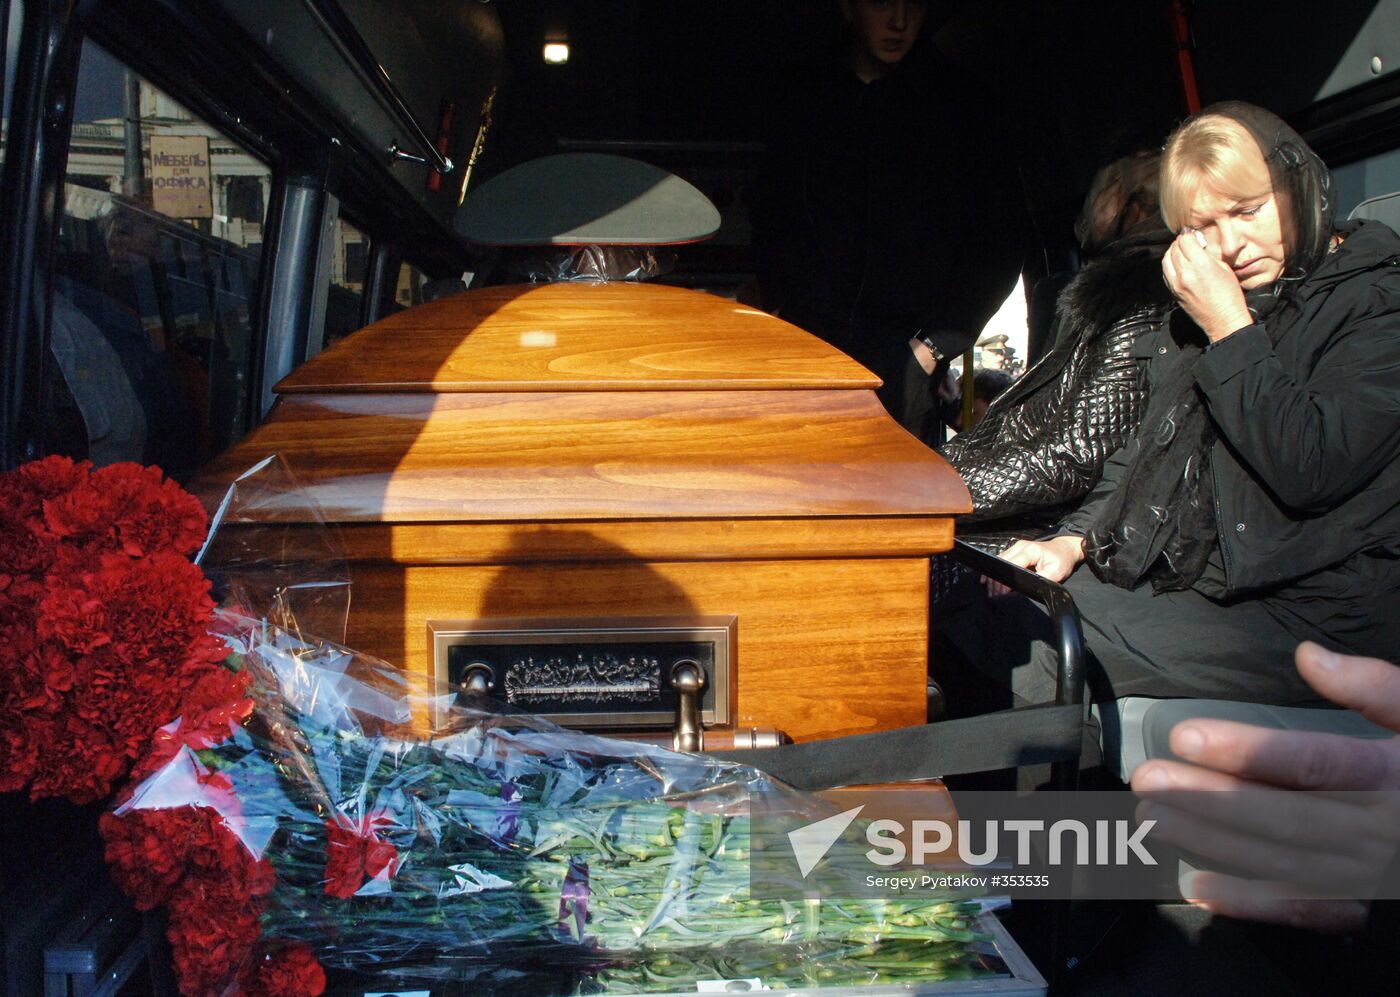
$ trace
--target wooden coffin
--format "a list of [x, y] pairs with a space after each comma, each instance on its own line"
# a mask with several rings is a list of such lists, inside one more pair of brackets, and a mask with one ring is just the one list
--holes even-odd
[[261, 427], [205, 470], [200, 485], [208, 495], [269, 454], [281, 454], [343, 533], [354, 580], [347, 643], [411, 670], [434, 671], [432, 621], [611, 621], [635, 619], [728, 619], [735, 635], [729, 726], [776, 729], [797, 741], [924, 723], [929, 557], [952, 544], [953, 514], [970, 510], [969, 494], [949, 465], [890, 420], [873, 393], [879, 382], [871, 373], [815, 337], [760, 311], [700, 292], [642, 284], [564, 283], [475, 290], [404, 312], [370, 326], [315, 357], [276, 386], [280, 398]]

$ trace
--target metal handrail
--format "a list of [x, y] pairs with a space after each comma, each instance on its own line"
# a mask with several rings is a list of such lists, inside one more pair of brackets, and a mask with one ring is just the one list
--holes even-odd
[[1073, 600], [1063, 587], [1034, 573], [959, 540], [955, 542], [952, 557], [963, 565], [1028, 597], [1044, 606], [1055, 630], [1059, 652], [1056, 705], [1073, 705], [1083, 703], [1087, 675], [1081, 623]]
[[304, 5], [347, 62], [423, 154], [419, 155], [399, 149], [397, 143], [391, 144], [388, 151], [395, 157], [429, 165], [439, 174], [448, 174], [455, 168], [452, 160], [443, 155], [421, 126], [382, 65], [344, 12], [337, 0], [303, 0]]

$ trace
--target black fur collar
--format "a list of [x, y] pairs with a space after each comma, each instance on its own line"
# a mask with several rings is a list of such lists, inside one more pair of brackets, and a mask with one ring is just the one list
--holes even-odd
[[1085, 338], [1093, 338], [1107, 330], [1112, 324], [1133, 313], [1144, 309], [1169, 305], [1173, 300], [1162, 276], [1161, 259], [1171, 242], [1170, 233], [1163, 232], [1120, 239], [1083, 267], [1062, 293], [1057, 303], [1055, 349], [1074, 344]]

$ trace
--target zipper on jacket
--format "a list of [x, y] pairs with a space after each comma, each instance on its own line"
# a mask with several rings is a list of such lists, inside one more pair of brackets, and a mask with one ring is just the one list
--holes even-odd
[[1225, 586], [1227, 594], [1232, 594], [1234, 590], [1232, 580], [1231, 557], [1227, 543], [1227, 535], [1223, 528], [1221, 516], [1220, 490], [1218, 486], [1218, 479], [1216, 462], [1212, 454], [1211, 459], [1211, 479], [1213, 498], [1213, 512], [1217, 529], [1218, 541], [1221, 549], [1222, 563], [1225, 579]]

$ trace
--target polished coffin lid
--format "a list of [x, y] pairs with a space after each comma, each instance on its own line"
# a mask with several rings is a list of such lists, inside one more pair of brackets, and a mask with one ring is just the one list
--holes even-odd
[[[276, 385], [279, 400], [261, 427], [206, 469], [199, 484], [207, 496], [270, 453], [284, 457], [332, 521], [348, 524], [441, 524], [557, 527], [608, 524], [623, 532], [632, 554], [705, 558], [742, 555], [744, 550], [787, 554], [848, 553], [835, 534], [856, 529], [866, 554], [926, 553], [949, 546], [952, 514], [970, 510], [969, 494], [949, 465], [890, 420], [874, 394], [879, 379], [825, 342], [766, 313], [702, 292], [646, 284], [580, 282], [471, 290], [376, 322], [323, 352]], [[389, 555], [431, 560], [455, 546], [450, 532], [408, 533]], [[518, 556], [569, 557], [567, 537], [553, 535], [532, 553], [516, 529], [510, 546]], [[475, 535], [456, 557], [490, 558], [489, 532]], [[663, 537], [662, 525], [680, 520], [694, 524], [693, 542]], [[778, 534], [762, 525], [786, 523]]]

